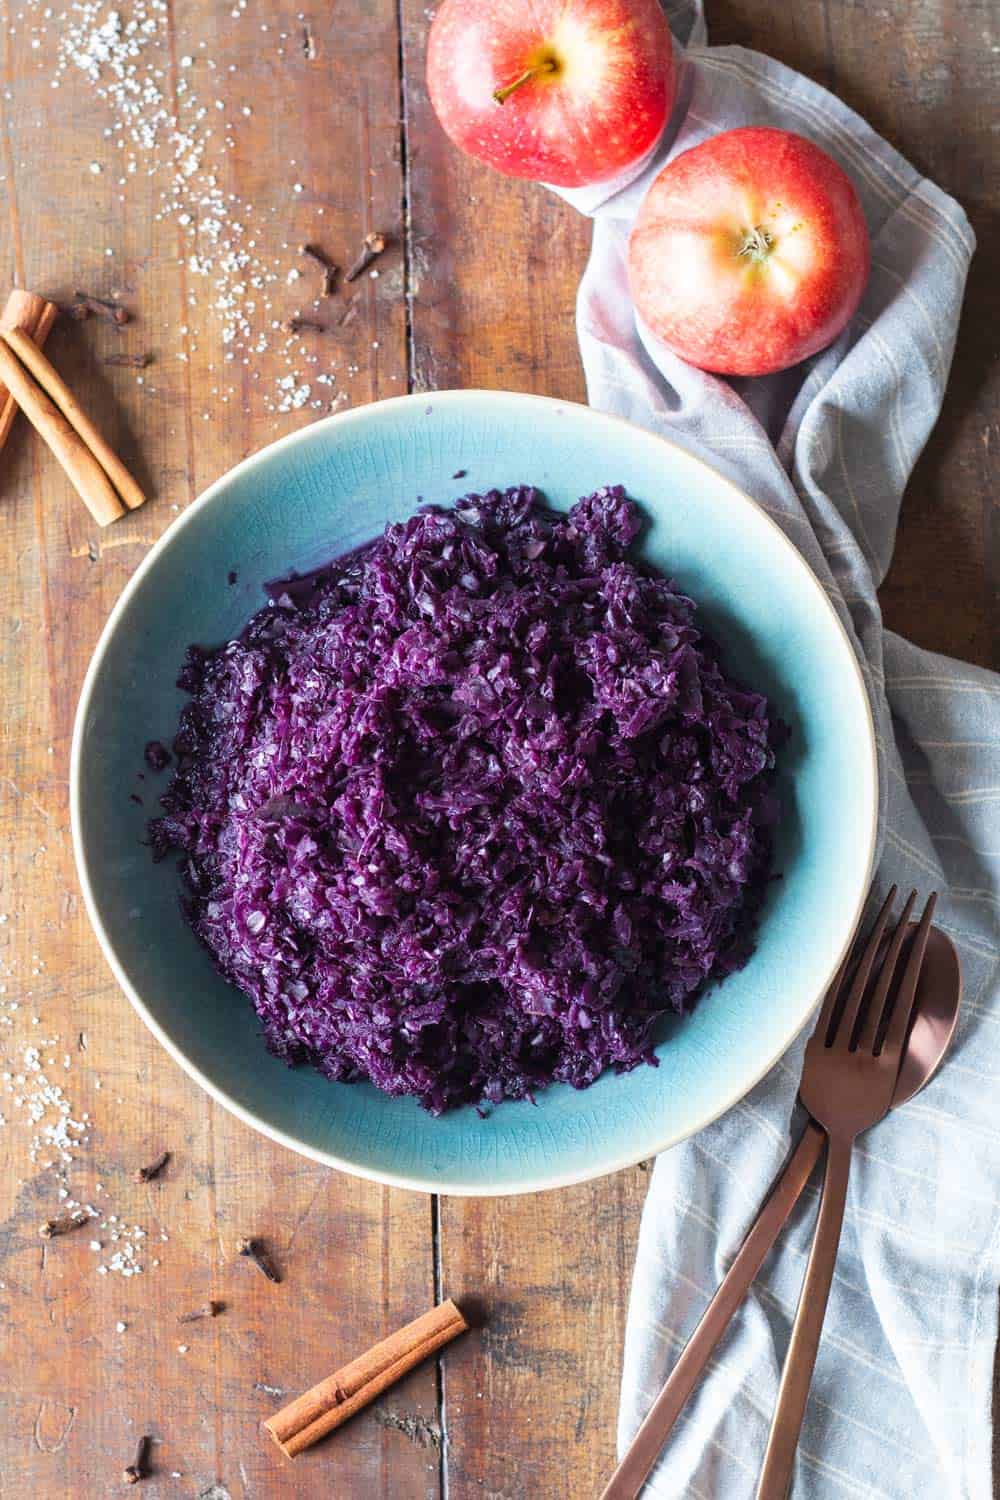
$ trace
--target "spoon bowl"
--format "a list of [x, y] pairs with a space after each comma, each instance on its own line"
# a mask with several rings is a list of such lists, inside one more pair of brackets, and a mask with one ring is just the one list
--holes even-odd
[[[905, 1103], [930, 1082], [938, 1070], [950, 1046], [959, 1017], [962, 994], [962, 977], [959, 957], [951, 939], [939, 927], [931, 927], [917, 988], [913, 1019], [893, 1093], [892, 1109]], [[900, 969], [905, 970], [906, 958], [917, 927], [914, 923], [905, 943]]]

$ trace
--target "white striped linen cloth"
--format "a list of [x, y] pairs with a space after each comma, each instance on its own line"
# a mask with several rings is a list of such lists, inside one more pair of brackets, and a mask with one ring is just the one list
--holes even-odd
[[[685, 53], [676, 113], [650, 164], [611, 198], [587, 191], [562, 195], [595, 219], [592, 255], [578, 294], [578, 330], [591, 404], [665, 434], [715, 463], [763, 505], [803, 553], [844, 620], [863, 666], [876, 721], [881, 775], [879, 860], [875, 899], [892, 883], [942, 891], [937, 919], [960, 949], [967, 995], [950, 1061], [924, 1093], [863, 1140], [857, 1149], [842, 1244], [792, 1490], [802, 1500], [988, 1500], [991, 1495], [991, 1396], [1000, 1272], [1000, 1014], [998, 1002], [998, 909], [1000, 905], [1000, 677], [913, 647], [883, 628], [875, 593], [889, 565], [902, 492], [941, 407], [974, 238], [963, 211], [826, 90], [768, 58], [737, 47], [707, 48], [701, 8], [686, 0], [667, 8]], [[812, 138], [842, 164], [860, 194], [872, 236], [873, 275], [856, 319], [835, 346], [784, 376], [724, 382], [644, 344], [636, 328], [623, 268], [628, 229], [645, 189], [666, 159], [723, 129], [750, 124], [788, 128]], [[745, 1100], [698, 1137], [658, 1158], [645, 1205], [628, 1320], [618, 1440], [624, 1450], [743, 1237], [802, 1120], [796, 1098], [804, 1038]], [[813, 1225], [818, 1189], [813, 1184], [660, 1458], [646, 1492], [673, 1500], [751, 1500]]]

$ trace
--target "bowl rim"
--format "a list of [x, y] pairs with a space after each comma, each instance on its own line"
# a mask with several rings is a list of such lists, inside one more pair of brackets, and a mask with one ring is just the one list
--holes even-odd
[[[852, 642], [831, 601], [806, 560], [770, 514], [730, 478], [684, 444], [623, 417], [570, 400], [531, 393], [472, 387], [416, 392], [385, 398], [324, 417], [273, 441], [234, 465], [206, 488], [164, 531], [129, 578], [101, 631], [82, 684], [74, 721], [70, 755], [70, 818], [75, 861], [86, 912], [107, 963], [134, 1010], [171, 1057], [209, 1096], [245, 1124], [274, 1142], [321, 1165], [385, 1185], [432, 1194], [492, 1198], [566, 1187], [616, 1173], [693, 1137], [736, 1105], [771, 1071], [805, 1027], [821, 997], [846, 956], [862, 916], [872, 877], [877, 837], [879, 778], [875, 729], [867, 687]], [[304, 1142], [271, 1125], [212, 1081], [170, 1038], [127, 977], [101, 917], [90, 876], [81, 823], [81, 790], [84, 728], [99, 671], [121, 617], [160, 558], [179, 539], [194, 515], [207, 508], [235, 479], [250, 472], [275, 453], [315, 438], [319, 431], [362, 423], [383, 408], [437, 404], [458, 405], [470, 401], [500, 400], [587, 412], [595, 419], [662, 444], [704, 470], [733, 503], [750, 506], [772, 532], [794, 568], [803, 570], [818, 603], [839, 635], [863, 705], [867, 774], [861, 792], [867, 797], [869, 811], [864, 872], [839, 953], [818, 990], [771, 1055], [750, 1078], [690, 1128], [669, 1133], [665, 1138], [646, 1139], [612, 1159], [578, 1171], [535, 1173], [527, 1179], [486, 1189], [474, 1180], [411, 1176], [360, 1164]]]

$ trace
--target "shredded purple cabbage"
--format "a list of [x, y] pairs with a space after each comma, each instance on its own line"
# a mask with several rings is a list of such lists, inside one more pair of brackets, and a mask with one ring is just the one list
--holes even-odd
[[529, 1097], [554, 1079], [585, 1088], [608, 1066], [620, 1072], [650, 1061], [657, 1019], [690, 1009], [700, 989], [746, 963], [771, 861], [774, 750], [785, 734], [763, 698], [728, 678], [687, 597], [627, 553], [640, 528], [639, 512], [620, 487], [602, 488], [561, 517], [545, 510], [538, 490], [524, 486], [463, 499], [450, 512], [432, 508], [388, 528], [380, 540], [302, 580], [286, 581], [238, 639], [213, 652], [191, 647], [178, 685], [190, 692], [173, 745], [178, 764], [149, 833], [156, 857], [182, 850], [188, 919], [223, 974], [251, 997], [271, 1051], [292, 1063], [310, 1061], [332, 1080], [368, 1079], [389, 1094], [411, 1094], [435, 1114], [455, 1105]]
[[158, 772], [164, 770], [171, 762], [171, 754], [159, 740], [151, 740], [146, 744], [144, 752], [144, 759], [147, 766], [152, 770]]

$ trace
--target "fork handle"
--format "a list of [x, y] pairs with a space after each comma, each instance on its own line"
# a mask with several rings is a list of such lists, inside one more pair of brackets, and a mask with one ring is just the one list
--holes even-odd
[[601, 1495], [600, 1500], [635, 1500], [677, 1419], [762, 1264], [791, 1213], [822, 1154], [826, 1134], [810, 1119], [802, 1136], [770, 1190], [756, 1220], [621, 1461]]
[[816, 1229], [787, 1352], [755, 1500], [786, 1500], [791, 1484], [798, 1441], [806, 1406], [837, 1256], [845, 1207], [853, 1141], [849, 1138], [830, 1137], [828, 1148], [824, 1181]]

